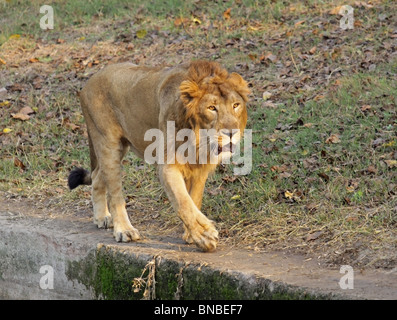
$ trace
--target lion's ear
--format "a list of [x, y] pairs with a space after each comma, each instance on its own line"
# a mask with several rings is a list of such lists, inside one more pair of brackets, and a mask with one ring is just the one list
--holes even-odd
[[232, 72], [234, 73], [231, 73], [228, 80], [229, 80], [229, 82], [234, 88], [242, 97], [245, 101], [248, 101], [248, 96], [251, 92], [249, 88], [248, 89], [248, 84], [238, 73]]
[[197, 83], [193, 81], [189, 80], [184, 80], [180, 85], [181, 98], [183, 102], [187, 105], [191, 103], [194, 98], [197, 98], [201, 96], [202, 92]]

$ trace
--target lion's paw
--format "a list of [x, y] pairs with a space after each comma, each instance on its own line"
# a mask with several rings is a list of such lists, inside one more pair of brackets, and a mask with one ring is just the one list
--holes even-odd
[[193, 242], [200, 248], [204, 251], [210, 252], [215, 250], [217, 245], [218, 239], [218, 232], [215, 228], [212, 222], [209, 219], [208, 222], [204, 224], [197, 223], [194, 227], [186, 231], [184, 235], [184, 240], [191, 243]]
[[114, 236], [117, 242], [129, 242], [138, 240], [141, 238], [138, 230], [133, 227], [131, 227], [127, 229], [115, 229], [114, 232]]
[[107, 229], [108, 228], [112, 228], [113, 226], [113, 222], [112, 217], [109, 213], [108, 215], [104, 215], [103, 217], [97, 218], [94, 217], [94, 224], [98, 226], [98, 228], [103, 228]]
[[182, 238], [186, 243], [190, 244], [194, 243], [194, 241], [189, 231], [185, 226], [184, 228], [185, 230], [183, 235]]

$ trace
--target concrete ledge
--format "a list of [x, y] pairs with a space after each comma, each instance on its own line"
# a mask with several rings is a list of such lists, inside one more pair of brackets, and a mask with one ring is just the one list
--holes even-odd
[[[299, 257], [286, 257], [281, 254], [260, 254], [248, 251], [231, 249], [221, 246], [215, 253], [202, 253], [193, 246], [186, 245], [181, 240], [172, 238], [161, 238], [147, 239], [136, 243], [118, 244], [113, 240], [111, 231], [99, 230], [88, 219], [47, 219], [23, 216], [9, 211], [0, 212], [0, 298], [5, 299], [142, 299], [143, 297], [155, 299], [366, 299], [397, 299], [395, 274], [373, 270], [365, 274], [355, 275], [355, 290], [342, 290], [338, 284], [341, 275], [338, 270], [320, 268], [315, 262], [305, 261]], [[53, 289], [44, 287], [50, 283], [45, 281], [51, 274], [39, 269], [47, 265], [53, 270]]]

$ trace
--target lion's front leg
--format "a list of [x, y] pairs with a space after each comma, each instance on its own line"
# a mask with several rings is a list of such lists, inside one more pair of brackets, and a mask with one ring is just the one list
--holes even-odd
[[[201, 210], [203, 194], [204, 194], [205, 184], [208, 177], [207, 173], [200, 170], [192, 175], [189, 179], [185, 181], [186, 183], [186, 187], [191, 198], [198, 209]], [[194, 242], [190, 234], [190, 230], [184, 226], [185, 231], [183, 236], [183, 240], [190, 244]]]
[[216, 249], [218, 238], [218, 232], [215, 228], [213, 222], [206, 217], [198, 208], [187, 190], [185, 182], [181, 173], [176, 165], [161, 165], [159, 168], [160, 179], [171, 202], [175, 210], [183, 222], [186, 228], [184, 239], [188, 242], [194, 242], [199, 247], [205, 251], [212, 251]]

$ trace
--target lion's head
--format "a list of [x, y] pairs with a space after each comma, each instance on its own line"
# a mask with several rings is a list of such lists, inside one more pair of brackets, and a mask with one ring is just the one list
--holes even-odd
[[[236, 145], [239, 143], [247, 122], [247, 112], [246, 105], [250, 91], [247, 82], [237, 73], [229, 73], [216, 62], [200, 61], [195, 61], [190, 64], [187, 79], [182, 82], [180, 86], [181, 97], [185, 109], [183, 113], [186, 121], [190, 123], [196, 133], [201, 129], [212, 130], [215, 132], [215, 141], [210, 142], [210, 146], [212, 154], [218, 157], [218, 161], [230, 157], [236, 149]], [[198, 145], [204, 143], [200, 139]]]

